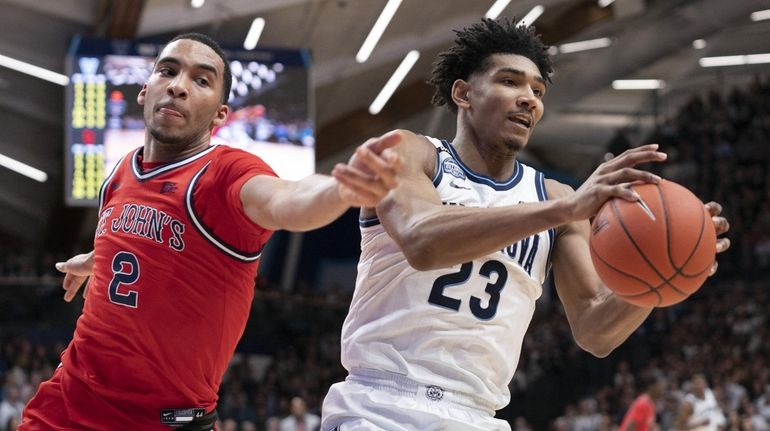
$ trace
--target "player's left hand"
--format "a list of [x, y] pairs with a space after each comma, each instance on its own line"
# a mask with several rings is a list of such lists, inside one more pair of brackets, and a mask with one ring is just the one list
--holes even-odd
[[388, 133], [380, 137], [370, 139], [358, 147], [347, 164], [337, 164], [331, 173], [339, 183], [338, 190], [341, 198], [352, 206], [375, 207], [397, 184], [397, 176], [401, 169], [401, 161], [398, 155], [392, 148], [402, 142], [404, 138], [401, 133], [396, 131]]
[[[720, 216], [723, 207], [718, 203], [711, 201], [704, 206], [712, 217], [717, 236], [721, 235], [729, 231], [729, 223], [725, 217]], [[716, 249], [716, 253], [721, 253], [727, 250], [730, 246], [730, 239], [725, 237], [721, 238], [717, 238]], [[718, 262], [715, 261], [709, 273], [709, 277], [716, 273], [718, 266]]]

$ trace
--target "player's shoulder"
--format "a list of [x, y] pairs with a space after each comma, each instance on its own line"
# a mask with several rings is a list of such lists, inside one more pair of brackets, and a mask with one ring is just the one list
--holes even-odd
[[556, 199], [564, 197], [574, 193], [575, 190], [570, 186], [553, 179], [545, 178], [544, 181], [548, 199]]
[[227, 145], [221, 144], [216, 148], [212, 158], [212, 166], [216, 169], [239, 169], [262, 168], [272, 170], [268, 164], [260, 157], [252, 153], [236, 148], [231, 147]]

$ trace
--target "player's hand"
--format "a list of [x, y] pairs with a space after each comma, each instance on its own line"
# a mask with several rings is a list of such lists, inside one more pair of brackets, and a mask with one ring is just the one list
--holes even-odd
[[93, 272], [93, 251], [89, 253], [76, 255], [65, 262], [59, 262], [55, 264], [56, 269], [65, 274], [62, 286], [65, 291], [64, 298], [65, 302], [70, 302], [83, 285], [85, 281]]
[[[717, 236], [721, 235], [729, 231], [729, 223], [725, 217], [720, 216], [722, 209], [721, 205], [713, 201], [705, 204], [705, 207], [711, 216]], [[716, 249], [716, 253], [721, 253], [730, 248], [730, 242], [729, 238], [724, 237], [722, 238], [717, 238]], [[710, 270], [709, 276], [713, 275], [716, 273], [718, 266], [718, 262], [715, 261]]]
[[358, 147], [347, 164], [337, 164], [331, 173], [339, 183], [338, 190], [341, 198], [351, 206], [375, 207], [397, 184], [397, 176], [402, 167], [400, 158], [392, 148], [402, 142], [404, 138], [401, 132], [394, 131], [377, 138], [370, 139]]
[[639, 201], [639, 195], [630, 188], [631, 184], [635, 182], [656, 183], [660, 182], [660, 177], [649, 172], [634, 168], [638, 165], [649, 162], [660, 162], [666, 159], [667, 154], [657, 151], [658, 144], [649, 144], [625, 151], [624, 153], [601, 164], [576, 192], [566, 197], [572, 220], [583, 220], [592, 217], [598, 210], [604, 202], [613, 197], [617, 197], [631, 201]]

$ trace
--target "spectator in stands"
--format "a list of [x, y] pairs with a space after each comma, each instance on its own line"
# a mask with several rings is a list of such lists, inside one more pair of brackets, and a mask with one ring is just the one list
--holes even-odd
[[20, 419], [24, 406], [24, 404], [20, 396], [20, 389], [14, 384], [10, 384], [5, 387], [3, 400], [0, 403], [0, 431], [15, 431], [16, 428], [9, 428], [12, 419]]
[[319, 416], [307, 412], [307, 408], [305, 400], [300, 397], [293, 397], [290, 405], [291, 414], [280, 422], [280, 431], [317, 431], [320, 424], [320, 420]]

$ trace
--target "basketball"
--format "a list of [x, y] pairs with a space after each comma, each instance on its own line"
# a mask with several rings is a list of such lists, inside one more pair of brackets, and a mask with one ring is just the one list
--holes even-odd
[[704, 282], [715, 259], [716, 243], [716, 234], [710, 215], [700, 200], [686, 188], [671, 181], [661, 180], [659, 184], [641, 184], [631, 186], [641, 196], [641, 201], [633, 202], [618, 198], [609, 199], [600, 209], [593, 221], [590, 239], [590, 250], [593, 263], [600, 278], [614, 293], [629, 303], [641, 306], [666, 307], [682, 301], [698, 290]]

